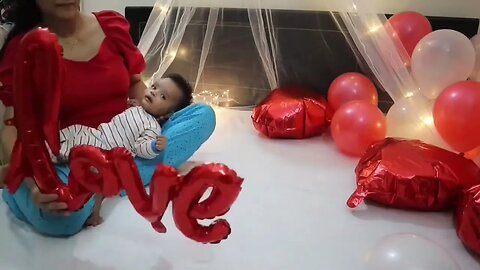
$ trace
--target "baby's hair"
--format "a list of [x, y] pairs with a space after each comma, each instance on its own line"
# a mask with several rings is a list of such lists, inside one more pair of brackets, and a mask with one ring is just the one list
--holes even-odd
[[193, 89], [190, 83], [181, 75], [176, 73], [172, 73], [165, 76], [165, 78], [168, 78], [172, 80], [181, 91], [183, 95], [182, 99], [181, 100], [176, 109], [176, 111], [182, 110], [182, 109], [187, 107], [192, 104], [193, 100]]

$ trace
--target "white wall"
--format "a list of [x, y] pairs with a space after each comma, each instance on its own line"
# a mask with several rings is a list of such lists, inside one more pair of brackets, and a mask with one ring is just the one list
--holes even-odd
[[[372, 5], [377, 5], [382, 13], [396, 13], [402, 11], [411, 10], [419, 12], [425, 15], [473, 18], [480, 18], [480, 0], [384, 0], [367, 0]], [[323, 10], [330, 10], [339, 0], [260, 0], [262, 7], [277, 9]], [[84, 10], [89, 11], [95, 11], [109, 9], [124, 13], [125, 6], [153, 6], [156, 0], [83, 0]], [[259, 0], [177, 0], [183, 4], [200, 7], [216, 7], [253, 8], [257, 7]]]

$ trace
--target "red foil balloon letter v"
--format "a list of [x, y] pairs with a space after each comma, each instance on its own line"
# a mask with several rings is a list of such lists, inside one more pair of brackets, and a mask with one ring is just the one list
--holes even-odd
[[[14, 99], [15, 123], [19, 133], [12, 155], [12, 159], [5, 183], [10, 193], [15, 193], [22, 184], [26, 177], [32, 177], [41, 191], [48, 194], [59, 194], [59, 200], [67, 203], [70, 211], [78, 211], [95, 193], [108, 197], [116, 196], [125, 189], [130, 201], [138, 213], [150, 222], [156, 231], [163, 233], [167, 231], [161, 221], [169, 203], [173, 202], [173, 217], [176, 225], [183, 234], [193, 240], [204, 243], [218, 243], [230, 235], [230, 226], [226, 220], [218, 220], [207, 226], [200, 225], [197, 220], [214, 218], [226, 214], [240, 193], [243, 180], [232, 170], [221, 164], [205, 164], [194, 169], [184, 177], [179, 176], [175, 169], [167, 166], [158, 166], [151, 180], [150, 194], [146, 192], [132, 155], [126, 150], [120, 148], [107, 151], [88, 146], [79, 147], [73, 150], [70, 156], [70, 173], [67, 186], [58, 178], [47, 148], [47, 143], [54, 155], [59, 153], [59, 107], [64, 75], [62, 53], [55, 36], [46, 30], [38, 29], [24, 36], [20, 46], [15, 71]], [[211, 188], [211, 192], [208, 198], [200, 202], [205, 192]]]

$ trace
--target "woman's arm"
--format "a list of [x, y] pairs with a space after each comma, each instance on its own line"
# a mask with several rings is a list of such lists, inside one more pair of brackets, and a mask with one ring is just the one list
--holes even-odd
[[[9, 165], [10, 160], [13, 149], [17, 136], [17, 131], [15, 127], [11, 125], [4, 125], [0, 131], [0, 149], [1, 153], [0, 176], [0, 188], [3, 188], [4, 182]], [[13, 107], [6, 107], [4, 115], [0, 120], [1, 121], [9, 120], [13, 118]]]
[[138, 75], [133, 75], [131, 78], [131, 84], [129, 92], [129, 98], [132, 99], [141, 99], [141, 97], [143, 97], [144, 90], [147, 88], [145, 84], [143, 82], [140, 74], [136, 74]]
[[[14, 145], [17, 138], [17, 131], [15, 127], [16, 126], [9, 125], [5, 125], [1, 131], [0, 132], [2, 151], [3, 162], [4, 164], [9, 163]], [[14, 115], [13, 111], [13, 107], [7, 107], [3, 119], [0, 119], [2, 121], [4, 121], [12, 119]]]

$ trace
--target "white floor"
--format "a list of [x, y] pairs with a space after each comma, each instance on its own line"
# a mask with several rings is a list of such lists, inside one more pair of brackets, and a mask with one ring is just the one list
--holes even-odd
[[221, 162], [236, 170], [246, 180], [239, 198], [227, 216], [233, 230], [229, 239], [218, 245], [199, 245], [185, 238], [175, 227], [170, 212], [163, 218], [169, 232], [162, 235], [154, 232], [146, 221], [134, 212], [126, 198], [108, 202], [105, 206], [105, 223], [99, 227], [87, 230], [70, 239], [48, 239], [33, 233], [28, 227], [13, 220], [8, 213], [4, 202], [0, 203], [0, 269], [11, 270], [133, 270], [182, 270], [197, 269], [220, 270], [226, 269], [237, 270], [320, 270], [324, 269], [341, 270], [353, 270], [362, 269], [362, 262], [368, 250], [381, 238], [395, 233], [414, 233], [434, 240], [451, 254], [463, 270], [479, 269], [479, 264], [463, 247], [457, 238], [453, 227], [451, 214], [437, 213], [415, 213], [382, 208], [371, 205], [352, 211], [344, 205], [355, 186], [354, 168], [357, 160], [347, 158], [338, 153], [330, 139], [322, 137], [304, 141], [275, 141], [261, 138], [251, 126], [250, 113], [218, 109], [218, 128], [209, 142], [192, 158], [192, 162]]

